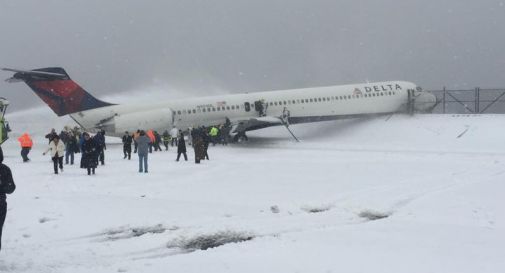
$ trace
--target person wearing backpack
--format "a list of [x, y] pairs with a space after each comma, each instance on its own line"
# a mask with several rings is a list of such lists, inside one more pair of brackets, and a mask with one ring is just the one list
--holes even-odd
[[0, 146], [0, 251], [1, 249], [1, 243], [2, 231], [6, 216], [7, 210], [6, 194], [10, 194], [13, 193], [16, 187], [13, 180], [11, 171], [9, 167], [3, 163], [3, 152]]

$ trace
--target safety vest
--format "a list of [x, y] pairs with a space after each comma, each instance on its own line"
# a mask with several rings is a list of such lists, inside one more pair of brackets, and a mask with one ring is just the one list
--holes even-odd
[[155, 137], [153, 131], [154, 130], [148, 130], [146, 134], [150, 139], [153, 144], [155, 141]]
[[31, 148], [33, 145], [33, 143], [30, 137], [26, 132], [25, 134], [18, 138], [18, 140], [20, 143], [21, 147], [26, 148]]
[[209, 135], [213, 137], [217, 136], [219, 131], [216, 127], [212, 127], [209, 133]]

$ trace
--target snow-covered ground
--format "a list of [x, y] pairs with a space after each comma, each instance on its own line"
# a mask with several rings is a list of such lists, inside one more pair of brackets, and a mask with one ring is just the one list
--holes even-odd
[[[88, 176], [76, 166], [65, 166], [64, 173], [54, 176], [49, 156], [41, 156], [47, 144], [43, 136], [52, 126], [60, 130], [69, 120], [56, 118], [46, 107], [8, 115], [14, 131], [10, 140], [4, 144], [5, 163], [11, 167], [18, 188], [8, 199], [8, 214], [4, 229], [0, 266], [1, 272], [338, 272], [505, 272], [505, 200], [503, 196], [505, 189], [505, 115], [458, 116], [440, 115], [395, 116], [292, 126], [302, 143], [295, 143], [283, 128], [271, 128], [250, 133], [250, 142], [236, 145], [209, 147], [210, 160], [196, 166], [191, 147], [188, 162], [175, 162], [175, 149], [154, 153], [149, 158], [150, 174], [138, 173], [137, 156], [124, 161], [119, 140], [111, 138], [106, 154], [106, 165], [98, 168], [95, 176]], [[36, 147], [30, 152], [31, 163], [22, 163], [16, 138], [23, 130], [34, 134]]]

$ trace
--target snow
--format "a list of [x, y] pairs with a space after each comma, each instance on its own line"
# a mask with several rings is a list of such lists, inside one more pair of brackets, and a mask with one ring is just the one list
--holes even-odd
[[[285, 129], [278, 127], [251, 132], [249, 143], [209, 147], [210, 161], [194, 165], [192, 149], [188, 148], [189, 162], [175, 162], [175, 149], [151, 154], [149, 160], [149, 174], [137, 173], [138, 163], [136, 154], [131, 161], [124, 160], [119, 139], [109, 138], [105, 166], [98, 167], [96, 176], [88, 176], [76, 166], [65, 165], [63, 174], [54, 175], [49, 157], [41, 155], [47, 143], [43, 136], [53, 127], [59, 130], [71, 120], [56, 118], [46, 107], [7, 115], [14, 132], [10, 140], [3, 144], [5, 163], [11, 167], [18, 188], [8, 199], [8, 210], [0, 256], [0, 271], [7, 272], [380, 272], [504, 272], [505, 220], [503, 193], [505, 189], [504, 115], [427, 115], [386, 117], [338, 121], [292, 126], [292, 130], [303, 142], [295, 143]], [[16, 137], [24, 131], [34, 134], [35, 146], [29, 156], [32, 162], [22, 163]]]

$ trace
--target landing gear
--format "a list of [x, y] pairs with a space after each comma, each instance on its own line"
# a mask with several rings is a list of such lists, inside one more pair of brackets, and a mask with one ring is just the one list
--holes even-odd
[[238, 132], [234, 137], [234, 139], [233, 137], [234, 142], [238, 142], [239, 143], [244, 141], [248, 141], [248, 138], [245, 132], [246, 131], [241, 131], [243, 132]]

